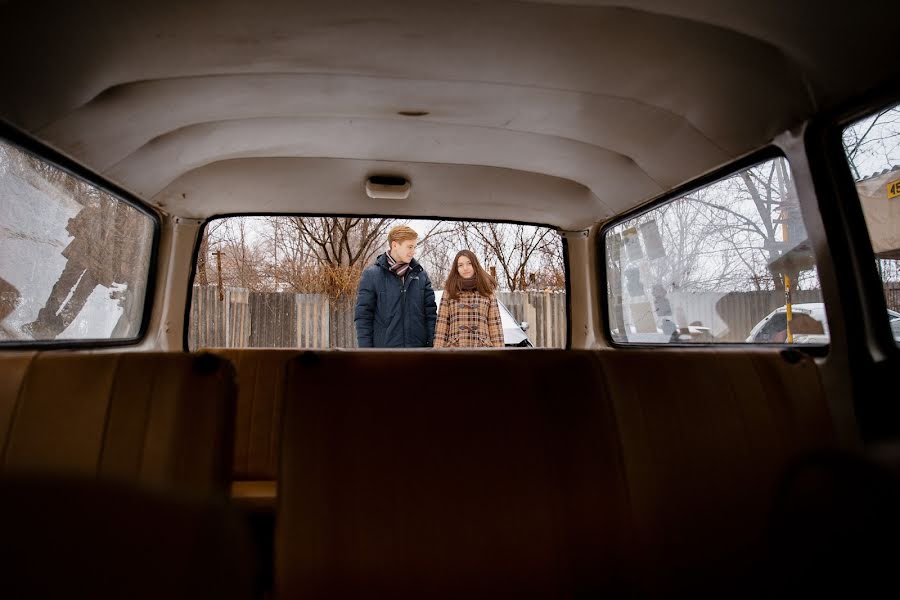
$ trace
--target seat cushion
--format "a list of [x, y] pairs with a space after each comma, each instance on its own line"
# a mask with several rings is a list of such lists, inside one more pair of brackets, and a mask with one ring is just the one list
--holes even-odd
[[58, 598], [129, 599], [251, 599], [254, 565], [252, 549], [245, 527], [224, 502], [139, 487], [125, 482], [6, 475], [0, 477], [0, 580], [4, 599]]

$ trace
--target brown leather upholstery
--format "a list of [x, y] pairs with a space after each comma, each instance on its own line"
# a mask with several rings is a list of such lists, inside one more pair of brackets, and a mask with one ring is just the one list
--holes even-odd
[[220, 600], [252, 598], [253, 556], [243, 523], [232, 514], [222, 499], [216, 501], [191, 495], [185, 497], [118, 482], [63, 478], [41, 478], [0, 475], [0, 594], [6, 599], [71, 598], [151, 600], [216, 598]]
[[652, 595], [677, 592], [706, 595], [757, 596], [752, 587], [762, 565], [767, 522], [777, 480], [789, 464], [813, 450], [837, 445], [816, 366], [811, 359], [789, 354], [790, 361], [771, 351], [673, 351], [657, 350], [604, 351], [598, 354], [617, 418], [641, 559], [643, 591]]
[[608, 403], [595, 401], [594, 391], [605, 387], [593, 353], [537, 350], [522, 352], [320, 352], [297, 357], [289, 366], [276, 543], [276, 590], [280, 598], [366, 597], [467, 597], [493, 596], [566, 597], [627, 588], [629, 514], [614, 416]]
[[68, 352], [0, 354], [0, 470], [5, 472], [34, 471], [92, 475], [203, 493], [226, 491], [231, 464], [235, 393], [234, 374], [229, 361], [208, 354], [194, 355], [175, 353], [123, 353], [91, 354]]
[[294, 360], [288, 369], [277, 539], [277, 589], [283, 598], [357, 595], [450, 597], [499, 595], [566, 596], [627, 593], [637, 595], [754, 595], [752, 578], [762, 567], [766, 521], [777, 478], [787, 465], [809, 451], [837, 444], [814, 362], [795, 353], [656, 350], [641, 351], [407, 352], [309, 353]]
[[297, 350], [241, 349], [214, 349], [215, 353], [230, 360], [235, 365], [238, 381], [238, 393], [235, 434], [232, 496], [248, 504], [273, 508], [277, 487], [278, 459], [285, 370], [288, 361], [299, 354]]

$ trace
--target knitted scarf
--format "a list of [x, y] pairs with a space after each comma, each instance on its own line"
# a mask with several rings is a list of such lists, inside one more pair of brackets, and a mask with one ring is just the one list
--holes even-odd
[[465, 278], [459, 278], [459, 289], [462, 291], [472, 291], [476, 290], [477, 286], [476, 276], [467, 279]]
[[390, 271], [399, 277], [403, 278], [407, 272], [410, 266], [410, 263], [396, 261], [391, 255], [389, 251], [386, 255], [389, 266]]

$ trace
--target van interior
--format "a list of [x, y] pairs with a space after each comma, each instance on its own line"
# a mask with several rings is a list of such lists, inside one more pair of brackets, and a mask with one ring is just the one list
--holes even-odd
[[[0, 591], [3, 597], [179, 598], [462, 597], [781, 597], [894, 589], [900, 505], [900, 340], [891, 332], [900, 303], [900, 68], [896, 56], [900, 3], [583, 0], [247, 2], [5, 2], [0, 7]], [[517, 338], [504, 349], [356, 349], [352, 309], [358, 274], [386, 249], [386, 230], [401, 222], [418, 229], [421, 261], [438, 289], [456, 251], [470, 246], [491, 269]], [[782, 310], [784, 327], [753, 342], [747, 336], [770, 312]], [[336, 293], [328, 297], [310, 275], [326, 255]], [[825, 306], [827, 325], [792, 310], [793, 304]], [[283, 311], [262, 337], [259, 313]], [[506, 247], [519, 251], [522, 264], [509, 269]], [[514, 244], [540, 230], [540, 244]], [[332, 340], [305, 334], [309, 322]]]

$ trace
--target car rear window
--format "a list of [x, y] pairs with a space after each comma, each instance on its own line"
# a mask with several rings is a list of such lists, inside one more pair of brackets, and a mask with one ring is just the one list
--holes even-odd
[[266, 216], [243, 216], [214, 219], [206, 224], [198, 249], [186, 341], [189, 349], [222, 347], [245, 348], [357, 348], [359, 344], [355, 315], [362, 272], [376, 263], [387, 248], [387, 236], [392, 227], [406, 224], [418, 234], [415, 257], [429, 277], [440, 317], [445, 284], [459, 250], [471, 249], [484, 270], [497, 282], [496, 295], [505, 347], [566, 347], [567, 339], [565, 267], [562, 239], [556, 230], [545, 227], [510, 223], [351, 217]]
[[828, 342], [827, 325], [817, 271], [801, 214], [790, 168], [785, 158], [778, 157], [742, 170], [706, 186], [688, 192], [607, 228], [603, 237], [606, 261], [608, 318], [611, 340], [623, 344], [751, 343], [756, 344], [824, 344]]
[[141, 329], [156, 222], [151, 215], [105, 190], [13, 145], [0, 140], [0, 321], [0, 343], [7, 345], [29, 344], [35, 342], [95, 342], [137, 339]]

